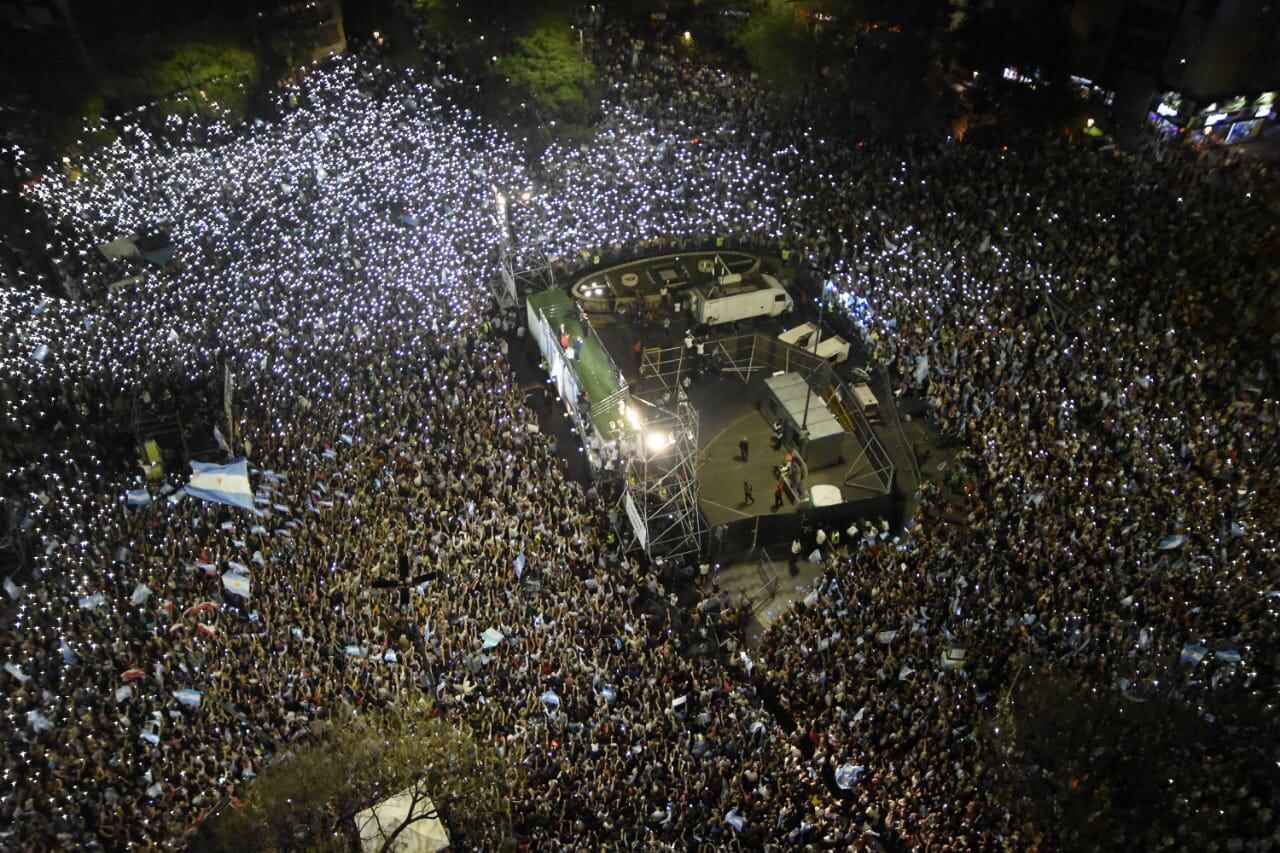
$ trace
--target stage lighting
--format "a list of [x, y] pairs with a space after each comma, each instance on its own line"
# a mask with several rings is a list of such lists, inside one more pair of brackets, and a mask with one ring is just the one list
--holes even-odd
[[671, 437], [666, 433], [659, 431], [649, 431], [646, 436], [646, 445], [651, 452], [658, 452], [669, 446], [671, 442]]
[[625, 407], [625, 417], [634, 430], [641, 430], [643, 426], [643, 421], [638, 411], [631, 407]]

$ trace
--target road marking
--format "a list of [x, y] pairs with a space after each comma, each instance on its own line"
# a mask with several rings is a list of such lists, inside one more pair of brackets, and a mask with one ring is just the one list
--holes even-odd
[[716, 442], [727, 432], [737, 427], [740, 423], [753, 416], [759, 414], [758, 410], [752, 410], [735, 421], [727, 425], [723, 428], [709, 441], [703, 447], [704, 450]]

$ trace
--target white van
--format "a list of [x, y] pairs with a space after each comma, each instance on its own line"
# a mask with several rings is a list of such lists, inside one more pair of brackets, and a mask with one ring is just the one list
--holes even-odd
[[765, 274], [745, 282], [739, 274], [721, 276], [714, 284], [696, 286], [689, 291], [690, 309], [695, 321], [713, 326], [758, 317], [776, 317], [791, 311], [794, 306], [793, 300], [782, 284], [775, 277]]

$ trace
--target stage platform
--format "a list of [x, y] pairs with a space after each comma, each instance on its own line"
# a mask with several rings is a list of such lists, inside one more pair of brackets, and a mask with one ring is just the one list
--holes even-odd
[[[701, 415], [700, 445], [697, 463], [701, 504], [708, 526], [733, 525], [754, 519], [769, 519], [816, 511], [798, 504], [785, 490], [783, 507], [773, 508], [776, 482], [772, 469], [783, 461], [788, 448], [772, 449], [772, 426], [758, 407], [765, 392], [762, 375], [745, 382], [733, 375], [714, 375], [697, 380], [689, 390], [689, 400]], [[888, 514], [890, 497], [866, 488], [844, 484], [851, 464], [860, 451], [857, 436], [846, 433], [843, 440], [843, 461], [819, 470], [810, 470], [807, 485], [831, 485], [840, 489], [843, 505], [815, 510], [820, 514]], [[744, 483], [751, 483], [755, 499], [753, 503], [744, 502]], [[739, 442], [745, 437], [749, 446], [747, 462], [740, 459]], [[796, 521], [761, 524], [760, 530], [788, 527]]]
[[[796, 504], [791, 495], [785, 495], [782, 508], [772, 509], [775, 479], [771, 469], [783, 460], [786, 450], [774, 451], [771, 446], [772, 426], [760, 409], [765, 393], [766, 370], [758, 372], [747, 381], [735, 374], [710, 372], [695, 378], [686, 393], [700, 417], [698, 467], [700, 502], [709, 529], [725, 527], [722, 551], [736, 552], [751, 544], [785, 541], [808, 519], [851, 517], [889, 518], [896, 524], [910, 513], [911, 485], [904, 493], [897, 482], [890, 494], [868, 487], [846, 485], [850, 467], [860, 454], [859, 439], [851, 433], [842, 438], [842, 462], [809, 472], [808, 485], [830, 485], [838, 487], [845, 502], [835, 507], [814, 509]], [[630, 350], [635, 338], [643, 336], [647, 345], [677, 346], [686, 326], [673, 324], [671, 330], [612, 326], [598, 329], [601, 338], [625, 373], [635, 395], [657, 400], [661, 393], [652, 380], [639, 376]], [[909, 451], [886, 424], [875, 423], [873, 428], [898, 470], [907, 470]], [[763, 318], [747, 325], [750, 329], [774, 336], [795, 319]], [[856, 357], [837, 368], [845, 373], [855, 364], [866, 362], [859, 343]], [[750, 449], [746, 464], [738, 459], [738, 442], [746, 436]], [[744, 503], [743, 482], [751, 483], [755, 500], [750, 504]], [[888, 389], [876, 389], [881, 400], [891, 399]], [[853, 482], [871, 483], [866, 476], [855, 476]]]
[[[838, 487], [843, 503], [814, 509], [785, 492], [783, 505], [774, 510], [775, 466], [783, 461], [787, 448], [772, 450], [772, 425], [761, 411], [766, 377], [779, 368], [754, 361], [759, 370], [691, 371], [692, 384], [686, 393], [699, 418], [697, 466], [699, 504], [711, 536], [708, 558], [731, 560], [758, 545], [788, 542], [807, 524], [833, 525], [852, 518], [887, 518], [895, 528], [911, 516], [916, 485], [911, 474], [912, 450], [898, 425], [896, 414], [889, 416], [896, 402], [886, 381], [874, 380], [872, 384], [884, 417], [869, 425], [896, 472], [887, 488], [882, 475], [873, 473], [859, 436], [847, 432], [840, 441], [841, 462], [808, 472], [807, 486], [824, 485]], [[669, 389], [651, 375], [641, 376], [633, 347], [639, 341], [644, 348], [678, 347], [692, 320], [660, 307], [654, 320], [644, 325], [618, 324], [619, 314], [592, 315], [594, 329], [636, 397], [661, 405], [669, 405]], [[800, 304], [792, 317], [749, 320], [711, 334], [706, 352], [715, 353], [716, 341], [757, 333], [775, 342], [778, 334], [806, 320], [818, 321], [812, 306]], [[835, 375], [849, 388], [857, 382], [852, 371], [871, 360], [858, 337], [845, 334], [852, 347], [848, 361], [834, 366]], [[750, 450], [746, 463], [739, 459], [739, 441], [746, 436]], [[744, 483], [751, 484], [754, 502], [744, 501]]]
[[[771, 447], [772, 427], [760, 411], [753, 408], [726, 426], [701, 447], [698, 462], [698, 474], [701, 502], [709, 527], [759, 515], [794, 512], [797, 508], [792, 497], [784, 493], [784, 505], [778, 509], [773, 508], [776, 479], [772, 468], [783, 461], [788, 448], [775, 451]], [[831, 485], [841, 489], [842, 499], [847, 502], [869, 497], [867, 490], [846, 487], [843, 483], [848, 462], [809, 472], [808, 485]], [[844, 458], [851, 460], [857, 452], [857, 439], [851, 434], [844, 434]], [[741, 462], [738, 443], [745, 437], [749, 442], [748, 462]], [[752, 485], [755, 502], [748, 505], [744, 499], [744, 482]]]

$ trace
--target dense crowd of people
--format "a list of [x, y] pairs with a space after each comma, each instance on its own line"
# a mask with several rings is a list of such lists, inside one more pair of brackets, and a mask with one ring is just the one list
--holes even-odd
[[[526, 169], [511, 142], [452, 101], [442, 77], [419, 83], [364, 59], [334, 60], [282, 94], [282, 118], [209, 137], [132, 130], [69, 177], [49, 174], [25, 190], [59, 228], [52, 259], [91, 299], [61, 301], [19, 281], [0, 290], [0, 418], [6, 438], [5, 512], [34, 548], [31, 573], [6, 585], [13, 610], [0, 635], [5, 674], [1, 847], [44, 849], [177, 845], [215, 802], [243, 798], [254, 777], [305, 744], [318, 718], [428, 696], [521, 767], [510, 783], [512, 827], [451, 826], [470, 847], [494, 849], [508, 830], [531, 849], [841, 849], [869, 842], [944, 849], [1028, 849], [1054, 841], [1010, 814], [994, 797], [974, 734], [1020, 658], [1049, 661], [1137, 698], [1169, 690], [1210, 717], [1220, 696], [1275, 688], [1276, 350], [1217, 329], [1252, 298], [1269, 257], [1266, 175], [1195, 167], [1171, 149], [1160, 160], [1019, 140], [1005, 150], [944, 139], [856, 146], [778, 119], [752, 81], [696, 65], [670, 49], [611, 27], [593, 33], [610, 94], [594, 144], [550, 151]], [[673, 616], [660, 579], [609, 536], [606, 508], [569, 477], [512, 377], [511, 326], [488, 292], [500, 232], [493, 192], [508, 192], [518, 251], [573, 268], [596, 256], [700, 244], [719, 235], [793, 256], [821, 273], [827, 301], [962, 450], [947, 471], [963, 500], [963, 524], [946, 522], [947, 488], [926, 485], [908, 530], [858, 529], [820, 545], [825, 570], [809, 596], [767, 630], [759, 649], [707, 650], [696, 614]], [[147, 485], [119, 427], [133, 398], [166, 399], [217, 420], [225, 375], [234, 376], [234, 433], [221, 439], [253, 466], [255, 512], [204, 502], [183, 493], [184, 471]], [[1276, 790], [1239, 790], [1228, 773], [1202, 782], [1226, 815], [1216, 838], [1173, 838], [1184, 849], [1274, 839]], [[116, 289], [94, 254], [99, 243], [164, 229], [174, 258]], [[228, 570], [249, 579], [247, 595], [225, 585]], [[1158, 846], [1137, 829], [1128, 846]]]

